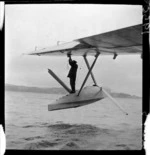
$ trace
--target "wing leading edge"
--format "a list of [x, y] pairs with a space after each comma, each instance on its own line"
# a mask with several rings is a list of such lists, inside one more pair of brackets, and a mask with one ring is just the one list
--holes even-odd
[[61, 44], [60, 45], [48, 48], [45, 48], [29, 53], [29, 55], [49, 56], [63, 56], [68, 54], [69, 53], [72, 55], [78, 56], [89, 55], [95, 55], [98, 50], [101, 54], [108, 55], [112, 54], [111, 55], [115, 53], [120, 54], [134, 54], [141, 53], [142, 51], [142, 24], [138, 24], [140, 25], [136, 25], [120, 29], [104, 33], [79, 39], [67, 43]]

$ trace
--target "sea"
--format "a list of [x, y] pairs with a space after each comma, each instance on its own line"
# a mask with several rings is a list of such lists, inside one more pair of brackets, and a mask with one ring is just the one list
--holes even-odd
[[6, 149], [25, 150], [142, 150], [142, 99], [124, 98], [115, 98], [124, 109], [130, 115], [126, 115], [108, 98], [106, 98], [97, 102], [81, 107], [62, 110], [52, 111], [48, 111], [48, 104], [50, 104], [55, 100], [62, 96], [61, 94], [51, 94], [33, 93], [25, 92], [5, 91], [5, 119]]

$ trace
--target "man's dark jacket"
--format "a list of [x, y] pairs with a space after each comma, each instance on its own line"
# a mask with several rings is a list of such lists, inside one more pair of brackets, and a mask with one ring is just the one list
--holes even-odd
[[67, 77], [72, 78], [76, 78], [76, 76], [78, 65], [77, 66], [76, 61], [72, 61], [70, 57], [69, 61], [69, 65], [70, 63], [71, 68]]

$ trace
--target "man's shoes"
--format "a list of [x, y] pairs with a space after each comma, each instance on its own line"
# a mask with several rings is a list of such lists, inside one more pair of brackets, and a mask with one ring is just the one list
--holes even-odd
[[75, 91], [71, 91], [70, 93], [75, 93]]

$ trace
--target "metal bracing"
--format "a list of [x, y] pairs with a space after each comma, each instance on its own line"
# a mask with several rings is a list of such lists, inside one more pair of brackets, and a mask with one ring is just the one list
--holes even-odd
[[71, 89], [68, 88], [66, 84], [65, 86], [65, 83], [59, 79], [59, 77], [50, 69], [48, 69], [49, 74], [61, 85], [65, 88], [64, 89], [70, 93], [71, 93]]
[[[88, 61], [86, 57], [86, 55], [83, 56], [86, 63], [88, 69], [90, 70], [90, 66]], [[92, 78], [95, 85], [97, 86], [97, 83], [94, 76], [92, 70], [91, 73], [90, 73]]]
[[77, 96], [79, 96], [79, 95], [85, 84], [89, 76], [90, 75], [93, 68], [100, 53], [97, 53], [95, 56], [95, 61], [94, 59], [93, 63], [89, 69], [89, 70], [85, 78], [79, 91]]

